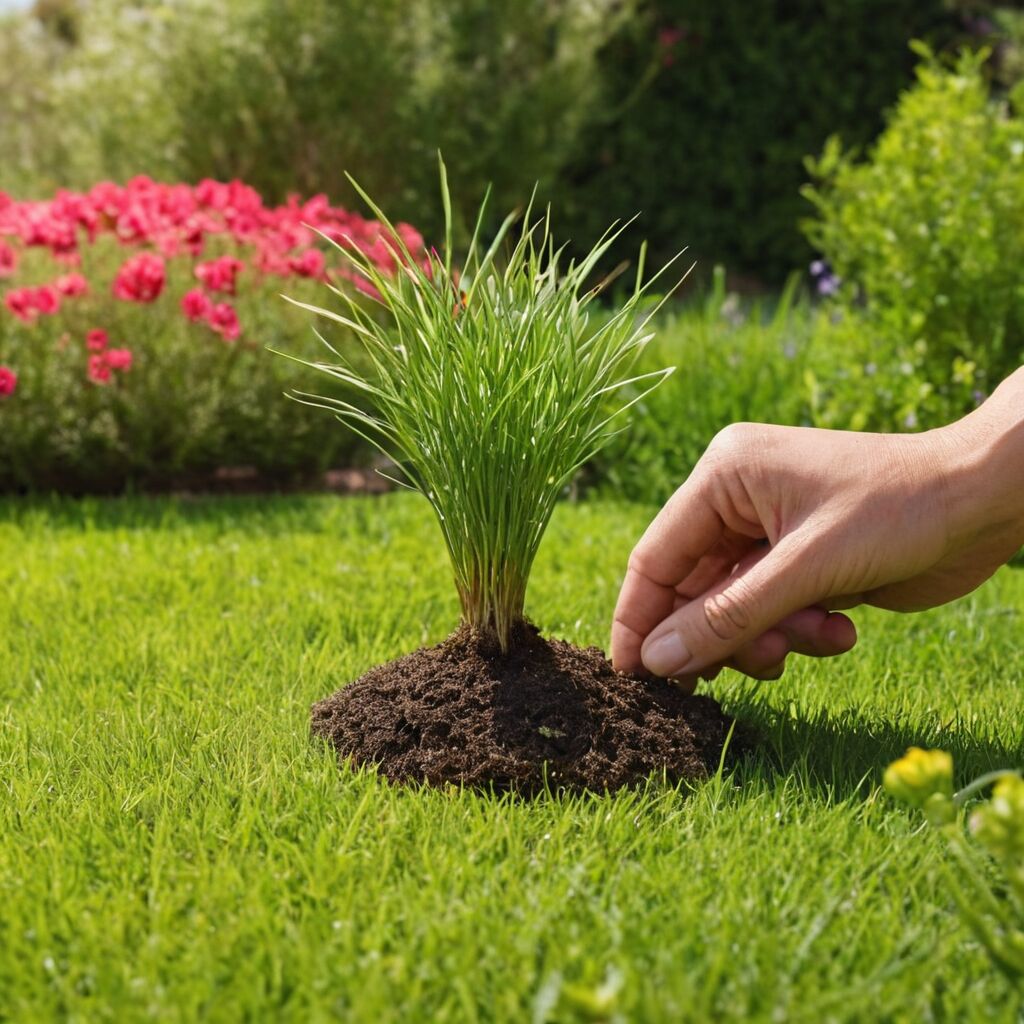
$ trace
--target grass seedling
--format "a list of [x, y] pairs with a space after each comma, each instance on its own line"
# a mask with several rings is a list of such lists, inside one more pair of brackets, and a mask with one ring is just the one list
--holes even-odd
[[473, 629], [495, 633], [503, 651], [508, 650], [512, 628], [522, 619], [530, 570], [558, 497], [578, 469], [618, 431], [616, 418], [672, 372], [670, 368], [631, 377], [630, 368], [651, 335], [647, 328], [658, 304], [638, 305], [660, 273], [645, 281], [642, 248], [632, 294], [611, 313], [593, 306], [601, 287], [591, 280], [624, 226], [612, 226], [584, 258], [567, 262], [551, 236], [549, 212], [534, 219], [532, 202], [516, 231], [517, 214], [510, 214], [486, 248], [481, 238], [487, 199], [482, 204], [470, 245], [458, 270], [453, 260], [450, 198], [443, 162], [440, 183], [446, 223], [444, 252], [411, 253], [385, 215], [354, 181], [363, 198], [392, 234], [389, 242], [400, 267], [389, 277], [354, 246], [341, 248], [357, 274], [376, 292], [389, 317], [372, 316], [361, 300], [334, 288], [344, 312], [296, 303], [351, 330], [361, 342], [368, 369], [363, 373], [324, 339], [335, 360], [307, 364], [355, 388], [371, 411], [343, 399], [296, 393], [298, 400], [328, 408], [400, 466], [404, 485], [423, 493], [433, 508], [449, 553], [464, 620]]

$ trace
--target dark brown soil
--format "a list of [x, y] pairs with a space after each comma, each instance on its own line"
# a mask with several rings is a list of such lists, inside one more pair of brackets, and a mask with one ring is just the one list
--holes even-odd
[[544, 639], [531, 625], [522, 627], [509, 654], [502, 656], [495, 641], [462, 628], [438, 646], [425, 648], [375, 669], [312, 707], [312, 730], [335, 744], [341, 760], [350, 759], [355, 765], [374, 764], [389, 780], [515, 790], [524, 794], [550, 788], [612, 790], [663, 772], [670, 781], [703, 778], [717, 767], [731, 722], [712, 698], [686, 695], [664, 680], [645, 681], [615, 672], [598, 647], [581, 649], [563, 641]]

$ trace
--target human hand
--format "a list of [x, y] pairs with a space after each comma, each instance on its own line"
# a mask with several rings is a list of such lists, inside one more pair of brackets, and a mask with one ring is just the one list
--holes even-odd
[[[790, 652], [829, 657], [849, 650], [857, 640], [853, 622], [834, 611], [863, 603], [905, 612], [944, 603], [971, 591], [1014, 554], [1024, 540], [1019, 490], [1024, 466], [1019, 428], [1013, 427], [1014, 444], [1001, 444], [1008, 431], [997, 429], [1003, 401], [950, 427], [918, 435], [883, 435], [747, 424], [732, 425], [717, 437], [691, 475], [655, 519], [633, 551], [616, 609], [612, 635], [612, 659], [617, 669], [675, 678], [688, 689], [727, 665], [758, 678], [777, 678]], [[1017, 471], [1017, 497], [1007, 493], [1007, 448]], [[1024, 376], [1017, 374], [1016, 397], [1024, 393]]]

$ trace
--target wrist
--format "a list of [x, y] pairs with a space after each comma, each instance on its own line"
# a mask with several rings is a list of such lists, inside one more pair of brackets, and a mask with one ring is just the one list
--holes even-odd
[[999, 538], [1013, 551], [1024, 545], [1024, 372], [1024, 368], [1006, 380], [982, 406], [959, 421], [933, 432], [943, 468], [951, 544], [956, 547], [958, 538], [968, 542], [982, 537]]

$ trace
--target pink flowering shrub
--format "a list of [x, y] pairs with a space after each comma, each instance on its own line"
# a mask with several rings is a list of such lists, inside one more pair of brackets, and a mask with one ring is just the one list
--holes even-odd
[[[112, 489], [130, 482], [157, 486], [244, 464], [274, 476], [303, 474], [359, 459], [348, 432], [324, 428], [281, 397], [297, 380], [295, 366], [266, 352], [267, 346], [309, 357], [319, 344], [300, 315], [278, 297], [282, 293], [313, 300], [324, 282], [374, 292], [354, 276], [335, 246], [358, 248], [386, 273], [398, 272], [398, 246], [385, 226], [330, 204], [324, 195], [268, 207], [256, 191], [241, 182], [202, 181], [198, 185], [162, 184], [141, 176], [122, 186], [102, 181], [86, 192], [64, 191], [43, 201], [17, 201], [0, 191], [0, 488]], [[410, 253], [423, 252], [423, 239], [415, 229], [402, 223], [395, 228]], [[331, 343], [345, 345], [349, 340], [341, 327]]]

